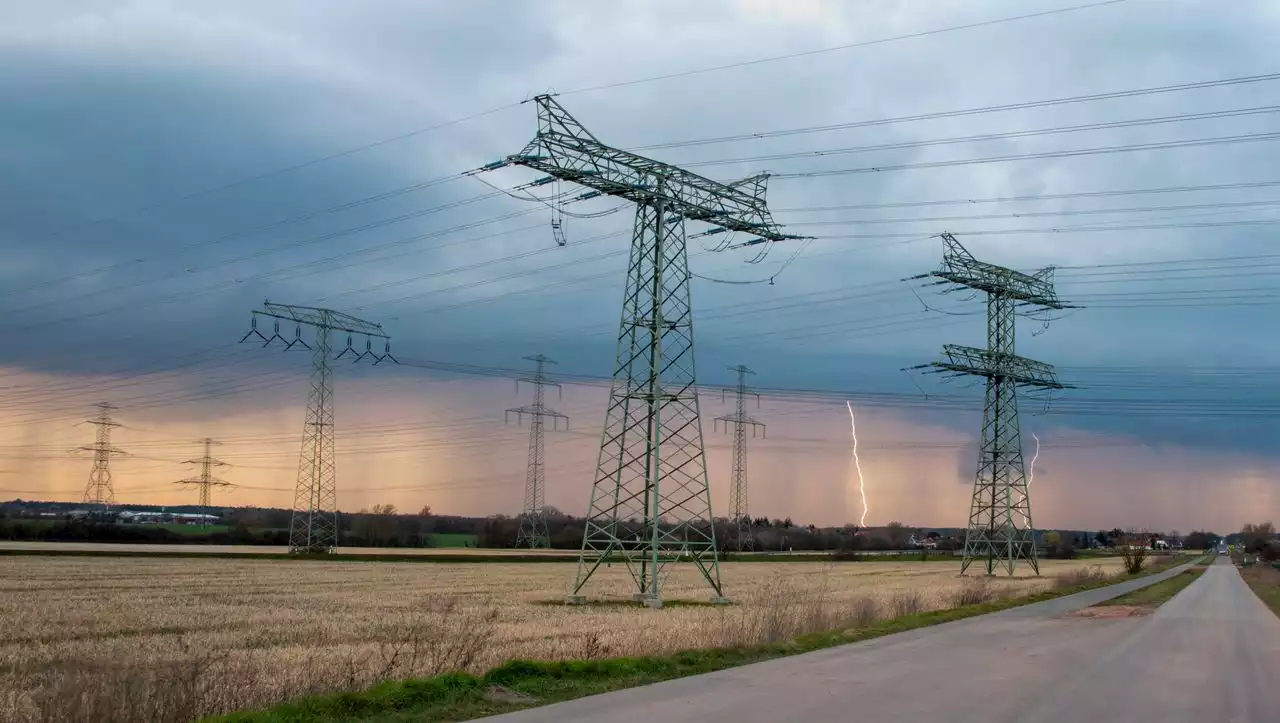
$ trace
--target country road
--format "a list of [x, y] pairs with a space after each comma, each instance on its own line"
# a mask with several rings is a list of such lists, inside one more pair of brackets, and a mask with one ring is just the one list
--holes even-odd
[[1202, 577], [1148, 617], [1093, 619], [1066, 615], [1140, 585], [1128, 583], [997, 613], [816, 652], [488, 718], [493, 723], [632, 723], [636, 721], [768, 723], [808, 720], [934, 721], [940, 723], [1046, 723], [1064, 721], [1192, 723], [1273, 723], [1280, 720], [1280, 620], [1253, 595], [1229, 561], [1219, 558]]

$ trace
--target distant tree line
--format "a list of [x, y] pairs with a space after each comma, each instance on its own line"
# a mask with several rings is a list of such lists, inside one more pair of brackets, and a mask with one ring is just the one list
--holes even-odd
[[[234, 508], [214, 510], [221, 518], [219, 524], [208, 526], [196, 524], [119, 524], [114, 514], [95, 511], [86, 516], [71, 516], [72, 505], [50, 507], [48, 502], [37, 507], [8, 503], [0, 507], [0, 540], [104, 542], [174, 544], [211, 544], [288, 546], [292, 511], [273, 508]], [[477, 535], [484, 523], [484, 519], [433, 514], [428, 505], [415, 514], [399, 514], [393, 505], [376, 505], [360, 512], [339, 514], [340, 547], [431, 547], [433, 534]], [[172, 508], [168, 511], [197, 511], [193, 508]], [[45, 516], [31, 517], [32, 512], [44, 512]]]
[[[66, 503], [36, 503], [20, 501], [0, 504], [0, 539], [186, 544], [260, 545], [287, 546], [292, 510], [273, 508], [229, 508], [216, 510], [222, 524], [210, 527], [162, 525], [116, 524], [109, 515], [72, 519], [66, 514], [80, 506]], [[392, 504], [379, 504], [363, 510], [339, 515], [340, 547], [431, 547], [439, 535], [474, 537], [476, 547], [511, 548], [515, 546], [520, 518], [501, 514], [482, 518], [435, 514], [429, 505], [413, 513], [402, 513]], [[860, 528], [852, 525], [830, 527], [796, 524], [789, 518], [754, 517], [743, 520], [750, 527], [757, 551], [792, 551], [869, 552], [914, 549], [947, 553], [963, 547], [964, 530], [914, 528], [895, 521], [881, 527]], [[1071, 559], [1082, 549], [1114, 547], [1133, 535], [1117, 528], [1093, 532], [1071, 531], [1039, 531], [1037, 540], [1044, 557]], [[579, 550], [586, 521], [549, 506], [545, 511], [552, 549]], [[1182, 538], [1175, 532], [1165, 536], [1145, 532], [1144, 543], [1153, 546], [1156, 539], [1182, 540], [1188, 549], [1213, 549], [1222, 538], [1212, 532], [1194, 531]], [[1275, 531], [1271, 524], [1249, 525], [1238, 535], [1260, 555], [1273, 554], [1261, 540], [1271, 541]], [[735, 551], [737, 524], [721, 517], [714, 522], [717, 545], [724, 552]], [[643, 534], [639, 521], [621, 522], [623, 529], [634, 535]], [[170, 506], [167, 511], [199, 512], [196, 506]], [[154, 510], [159, 508], [138, 505], [129, 508]], [[41, 512], [54, 516], [30, 517]]]

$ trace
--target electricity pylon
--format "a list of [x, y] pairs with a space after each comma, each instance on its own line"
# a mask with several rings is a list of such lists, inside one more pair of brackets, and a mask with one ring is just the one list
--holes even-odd
[[1058, 381], [1054, 366], [1015, 354], [1015, 324], [1019, 306], [1043, 310], [1072, 308], [1058, 300], [1054, 286], [1052, 265], [1030, 274], [978, 261], [949, 233], [942, 233], [945, 251], [940, 269], [912, 279], [938, 278], [933, 284], [978, 290], [987, 295], [987, 349], [948, 344], [943, 347], [944, 360], [917, 367], [955, 376], [978, 376], [986, 379], [984, 413], [978, 463], [963, 553], [962, 575], [975, 560], [984, 560], [987, 574], [993, 574], [997, 566], [1004, 567], [1011, 576], [1019, 559], [1025, 560], [1039, 574], [1017, 407], [1017, 388], [1022, 387], [1050, 390], [1072, 388]]
[[728, 368], [738, 374], [738, 382], [736, 388], [736, 412], [718, 417], [713, 421], [723, 422], [727, 431], [732, 424], [734, 437], [729, 510], [729, 518], [736, 531], [735, 545], [738, 552], [754, 550], [754, 538], [749, 512], [747, 478], [747, 453], [746, 430], [750, 427], [754, 438], [758, 430], [763, 435], [767, 427], [746, 414], [746, 396], [754, 395], [759, 405], [759, 395], [746, 388], [746, 375], [755, 373], [743, 365]]
[[[390, 337], [383, 332], [381, 325], [328, 309], [271, 303], [266, 301], [262, 310], [252, 310], [250, 330], [240, 342], [256, 336], [264, 341], [264, 348], [279, 339], [288, 351], [296, 345], [312, 351], [313, 363], [290, 533], [290, 553], [306, 554], [333, 552], [338, 542], [333, 386], [330, 354], [332, 350], [330, 336], [333, 331], [348, 332], [346, 347], [333, 360], [342, 359], [349, 353], [355, 362], [371, 357], [375, 366], [385, 360], [399, 363], [390, 353]], [[258, 316], [274, 318], [274, 334], [269, 338], [257, 331]], [[291, 321], [296, 324], [294, 340], [286, 341], [280, 334], [280, 320]], [[301, 328], [305, 325], [315, 328], [315, 347], [303, 341]], [[379, 356], [371, 350], [372, 337], [386, 340], [385, 353]], [[365, 335], [365, 351], [357, 353], [352, 345], [352, 334]]]
[[609, 195], [635, 202], [636, 211], [610, 395], [577, 572], [566, 602], [583, 603], [581, 591], [601, 564], [622, 560], [636, 585], [635, 599], [655, 608], [662, 605], [661, 584], [670, 563], [692, 561], [713, 590], [713, 600], [724, 601], [719, 572], [695, 376], [694, 347], [685, 220], [702, 221], [713, 226], [705, 235], [735, 231], [750, 235], [747, 241], [731, 246], [726, 241], [719, 248], [736, 248], [801, 237], [782, 233], [764, 202], [767, 173], [726, 184], [603, 144], [548, 95], [538, 95], [538, 132], [521, 152], [485, 166], [483, 172], [515, 164], [548, 174], [530, 186], [568, 180], [593, 189], [578, 198]]
[[213, 476], [212, 471], [214, 467], [229, 466], [226, 462], [214, 458], [211, 451], [213, 446], [220, 444], [211, 438], [205, 438], [202, 442], [205, 449], [202, 458], [188, 460], [183, 464], [199, 464], [201, 471], [198, 477], [179, 480], [174, 484], [187, 485], [196, 485], [199, 489], [199, 505], [204, 515], [209, 514], [211, 503], [211, 488], [216, 486], [221, 487], [232, 486], [231, 483]]
[[544, 513], [545, 501], [545, 455], [544, 422], [549, 417], [553, 422], [553, 430], [558, 430], [559, 421], [564, 420], [568, 429], [568, 417], [545, 405], [544, 388], [550, 386], [560, 389], [561, 385], [547, 380], [544, 371], [545, 364], [556, 364], [552, 360], [540, 354], [524, 358], [536, 363], [534, 376], [515, 380], [517, 393], [521, 380], [534, 387], [534, 401], [532, 405], [506, 409], [507, 422], [513, 412], [519, 424], [525, 415], [530, 416], [530, 427], [526, 481], [522, 511], [520, 518], [516, 547], [550, 548], [548, 528]]
[[122, 426], [112, 420], [111, 412], [118, 408], [107, 402], [101, 402], [96, 405], [98, 416], [85, 422], [96, 426], [96, 437], [94, 445], [81, 447], [81, 451], [93, 451], [93, 463], [84, 495], [84, 504], [94, 506], [98, 506], [105, 510], [115, 503], [114, 492], [110, 467], [110, 459], [114, 456], [127, 454], [122, 450], [113, 447], [110, 440], [112, 428]]

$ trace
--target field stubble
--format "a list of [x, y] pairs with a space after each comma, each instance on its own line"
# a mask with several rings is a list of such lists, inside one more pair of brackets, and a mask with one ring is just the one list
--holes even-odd
[[[0, 613], [7, 624], [0, 633], [0, 719], [25, 723], [51, 721], [189, 720], [200, 715], [268, 705], [303, 694], [360, 689], [384, 679], [429, 675], [452, 670], [482, 671], [510, 659], [581, 659], [669, 653], [685, 649], [770, 643], [807, 633], [999, 597], [1032, 593], [1053, 586], [1056, 574], [1078, 571], [1082, 563], [1043, 561], [1045, 576], [962, 580], [956, 562], [728, 563], [721, 567], [725, 586], [735, 606], [674, 605], [660, 611], [629, 605], [556, 606], [576, 566], [569, 564], [438, 564], [124, 558], [16, 557], [0, 559]], [[706, 602], [710, 592], [693, 569], [678, 569], [666, 583], [666, 598]], [[588, 591], [594, 598], [628, 598], [631, 581], [622, 565], [600, 570]], [[1118, 560], [1098, 560], [1105, 573], [1118, 572]]]

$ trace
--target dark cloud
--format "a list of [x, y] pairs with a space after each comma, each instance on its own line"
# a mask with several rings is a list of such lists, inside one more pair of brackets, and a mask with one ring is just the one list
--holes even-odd
[[[634, 146], [1244, 75], [1268, 70], [1277, 15], [1267, 2], [1156, 9], [1140, 3], [587, 93], [575, 89], [1026, 12], [1024, 2], [932, 3], [927, 18], [903, 4], [765, 2], [554, 4], [392, 2], [371, 7], [301, 0], [282, 3], [231, 2], [200, 8], [141, 2], [15, 6], [0, 30], [0, 93], [21, 100], [0, 116], [0, 240], [7, 262], [0, 270], [1, 361], [35, 371], [95, 373], [164, 369], [243, 334], [249, 308], [266, 299], [330, 305], [384, 323], [406, 355], [510, 367], [531, 350], [558, 356], [568, 372], [608, 374], [631, 220], [629, 208], [595, 219], [567, 218], [568, 247], [552, 244], [548, 210], [502, 196], [450, 207], [493, 190], [470, 178], [397, 195], [396, 191], [480, 165], [518, 150], [536, 131], [533, 107], [524, 105], [291, 172], [180, 200], [188, 194], [510, 103], [547, 88], [605, 142]], [[1271, 207], [874, 224], [884, 219], [1015, 214], [1031, 206], [1005, 204], [812, 212], [786, 209], [1270, 180], [1277, 153], [1270, 143], [772, 181], [769, 198], [779, 220], [814, 235], [908, 233], [909, 239], [819, 239], [769, 286], [694, 282], [700, 368], [708, 383], [728, 381], [727, 365], [747, 362], [768, 386], [921, 396], [900, 368], [936, 359], [941, 343], [982, 344], [982, 303], [910, 291], [894, 280], [933, 268], [942, 250], [928, 235], [949, 227], [982, 259], [1027, 268], [1060, 263], [1060, 293], [1085, 305], [1034, 337], [1035, 322], [1022, 325], [1019, 352], [1058, 364], [1079, 389], [1064, 396], [1056, 421], [1181, 444], [1267, 449], [1266, 413], [1279, 400], [1251, 371], [1211, 374], [1183, 367], [1264, 366], [1276, 356], [1275, 341], [1259, 333], [1270, 307], [1223, 305], [1269, 295], [1265, 263], [1249, 281], [1241, 267], [1109, 276], [1095, 265], [1269, 253], [1269, 226], [1206, 227], [1079, 233], [1071, 225], [1205, 223], [1276, 218]], [[1274, 82], [648, 152], [678, 164], [1267, 105]], [[1274, 129], [1273, 114], [883, 151], [694, 166], [714, 178], [737, 178], [765, 168], [781, 174], [1252, 133]], [[1274, 199], [1274, 190], [1049, 201], [1033, 205], [1040, 212]], [[791, 249], [779, 248], [761, 265], [744, 264], [747, 256], [706, 252], [693, 241], [691, 267], [703, 276], [734, 281], [765, 279], [780, 270]], [[907, 413], [976, 430], [980, 389], [959, 391], [925, 380], [924, 392], [968, 400], [937, 411], [912, 403]], [[1061, 232], [965, 236], [965, 232], [1052, 228]], [[1239, 404], [1255, 416], [1193, 416]], [[532, 177], [512, 170], [490, 180], [511, 187]], [[575, 209], [592, 213], [615, 207], [602, 199]], [[388, 198], [347, 208], [340, 205], [390, 192]], [[805, 225], [828, 220], [862, 220], [840, 227]]]

